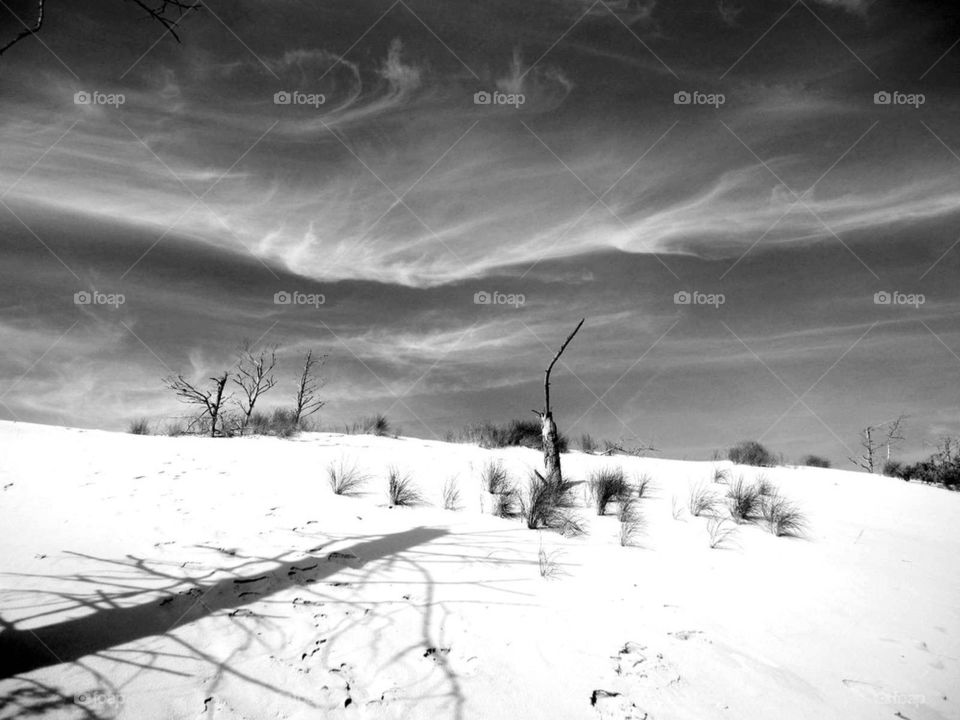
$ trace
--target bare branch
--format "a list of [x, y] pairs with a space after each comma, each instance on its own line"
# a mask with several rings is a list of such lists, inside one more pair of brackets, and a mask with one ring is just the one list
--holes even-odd
[[228, 379], [228, 374], [226, 370], [222, 375], [209, 378], [214, 385], [210, 390], [202, 390], [180, 375], [163, 379], [164, 385], [176, 394], [178, 400], [187, 404], [198, 405], [202, 407], [201, 417], [210, 417], [210, 437], [216, 436], [218, 424], [223, 406], [228, 398], [224, 398], [224, 389]]
[[[158, 0], [152, 5], [143, 0], [126, 0], [135, 4], [151, 18], [157, 22], [179, 43], [181, 42], [177, 29], [182, 20], [192, 12], [200, 11], [203, 7], [202, 0]], [[22, 40], [26, 38], [39, 33], [43, 25], [45, 13], [45, 0], [38, 0], [36, 18], [32, 27], [20, 20], [24, 27], [14, 38], [0, 47], [0, 55]]]
[[318, 358], [313, 357], [313, 351], [309, 350], [306, 355], [303, 368], [298, 383], [294, 416], [295, 423], [299, 424], [301, 420], [319, 411], [326, 403], [318, 397], [319, 390], [324, 384], [324, 380], [319, 376], [319, 372], [326, 360], [328, 355], [323, 355]]
[[128, 0], [138, 6], [152, 18], [162, 25], [179, 44], [181, 39], [175, 30], [184, 17], [192, 11], [199, 11], [202, 7], [202, 2], [198, 0], [160, 0], [153, 8], [143, 0]]
[[277, 380], [273, 372], [277, 364], [276, 346], [272, 346], [268, 349], [255, 350], [246, 342], [241, 347], [239, 361], [232, 380], [241, 390], [243, 396], [238, 403], [243, 414], [241, 429], [245, 429], [248, 424], [258, 399], [263, 394], [271, 389], [277, 384]]
[[41, 30], [44, 18], [44, 6], [45, 0], [38, 0], [37, 16], [34, 25], [31, 27], [20, 21], [25, 27], [15, 37], [0, 48], [0, 55], [21, 40], [37, 33]]

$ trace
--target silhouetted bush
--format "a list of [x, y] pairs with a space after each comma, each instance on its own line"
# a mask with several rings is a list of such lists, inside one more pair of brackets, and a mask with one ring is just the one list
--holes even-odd
[[[464, 442], [475, 443], [484, 448], [498, 448], [516, 446], [526, 447], [538, 450], [542, 450], [542, 428], [540, 422], [533, 420], [513, 420], [505, 425], [499, 425], [489, 422], [465, 426], [461, 431], [454, 433], [447, 433], [447, 440], [453, 442]], [[560, 452], [567, 452], [569, 443], [567, 438], [560, 433], [558, 440]]]
[[904, 480], [909, 480], [908, 472], [911, 470], [911, 466], [906, 465], [900, 461], [891, 459], [884, 462], [882, 473], [885, 476], [897, 478]]
[[128, 427], [128, 433], [138, 435], [146, 435], [150, 434], [149, 422], [144, 418], [132, 420]]
[[587, 433], [583, 433], [580, 438], [580, 447], [583, 452], [591, 454], [596, 452], [600, 448], [598, 444], [591, 435]]
[[808, 467], [827, 468], [831, 468], [831, 463], [828, 459], [815, 455], [809, 454], [800, 459], [800, 465]]
[[262, 435], [268, 435], [280, 437], [291, 437], [300, 430], [293, 411], [281, 408], [277, 408], [268, 415], [257, 411], [252, 413], [244, 430], [247, 434]]
[[902, 469], [902, 478], [943, 486], [954, 491], [960, 487], [960, 445], [950, 439], [946, 439], [940, 445], [937, 452], [927, 459]]
[[776, 464], [776, 459], [770, 451], [758, 442], [754, 441], [743, 441], [728, 450], [728, 459], [736, 464], [769, 467]]
[[379, 413], [374, 415], [364, 417], [346, 428], [347, 434], [359, 434], [364, 435], [387, 436], [393, 434], [390, 422], [384, 415]]

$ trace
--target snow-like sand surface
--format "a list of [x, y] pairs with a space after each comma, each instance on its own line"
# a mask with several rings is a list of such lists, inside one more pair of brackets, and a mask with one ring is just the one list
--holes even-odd
[[[565, 455], [564, 472], [575, 480], [606, 464], [653, 476], [653, 495], [641, 503], [648, 526], [637, 547], [620, 547], [617, 520], [583, 511], [590, 534], [570, 539], [490, 516], [479, 473], [489, 458], [500, 458], [523, 484], [541, 456], [527, 449], [490, 450], [418, 440], [313, 433], [293, 440], [143, 437], [0, 422], [0, 717], [173, 719], [358, 718], [454, 718], [849, 719], [960, 718], [960, 494], [844, 471], [775, 468], [766, 474], [810, 516], [806, 539], [776, 538], [759, 525], [743, 525], [731, 549], [709, 549], [705, 518], [672, 518], [671, 496], [685, 500], [690, 483], [711, 478], [711, 463]], [[326, 481], [327, 464], [344, 457], [374, 476], [364, 498], [334, 497]], [[389, 508], [386, 501], [386, 469], [391, 464], [408, 471], [435, 507]], [[466, 505], [459, 513], [439, 509], [443, 482], [456, 476]], [[545, 579], [538, 568], [541, 547], [556, 560], [559, 575]]]

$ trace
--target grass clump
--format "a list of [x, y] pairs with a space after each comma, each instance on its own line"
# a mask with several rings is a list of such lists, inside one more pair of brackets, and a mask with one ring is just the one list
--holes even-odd
[[575, 505], [574, 482], [558, 479], [554, 476], [547, 478], [534, 470], [530, 483], [527, 495], [520, 498], [520, 511], [529, 529], [539, 529], [544, 528], [558, 530], [566, 535], [578, 535], [584, 533], [584, 528], [573, 512]]
[[366, 475], [359, 471], [355, 463], [340, 459], [339, 461], [333, 462], [327, 467], [328, 482], [333, 493], [339, 496], [350, 497], [356, 497], [363, 494], [363, 488], [369, 479]]
[[777, 494], [767, 499], [763, 507], [763, 516], [771, 533], [778, 537], [799, 537], [803, 535], [808, 524], [806, 516], [796, 504], [781, 495]]
[[619, 540], [621, 546], [626, 547], [634, 545], [637, 539], [643, 532], [645, 525], [645, 520], [640, 510], [638, 500], [635, 498], [629, 497], [621, 501], [618, 511], [618, 518], [620, 525]]
[[738, 528], [727, 519], [718, 517], [711, 517], [707, 523], [707, 529], [709, 540], [709, 547], [712, 549], [720, 549], [729, 546], [738, 530]]
[[647, 473], [642, 473], [637, 477], [636, 486], [637, 499], [642, 499], [649, 496], [649, 493], [652, 486], [652, 479]]
[[446, 480], [443, 487], [442, 492], [443, 505], [444, 509], [452, 511], [458, 511], [462, 508], [461, 495], [458, 484], [456, 479], [451, 477]]
[[617, 466], [616, 468], [605, 468], [593, 473], [588, 482], [590, 496], [594, 504], [597, 514], [601, 516], [605, 514], [609, 502], [619, 501], [631, 495], [631, 489], [626, 480], [623, 470]]
[[493, 514], [499, 517], [508, 518], [516, 517], [519, 513], [519, 494], [502, 463], [498, 460], [487, 462], [482, 472], [482, 481], [485, 488], [493, 497]]
[[757, 486], [747, 483], [741, 475], [729, 488], [727, 495], [728, 504], [731, 516], [735, 522], [740, 523], [754, 521], [761, 513], [761, 495]]
[[402, 507], [426, 504], [425, 498], [414, 484], [409, 474], [401, 472], [395, 467], [391, 466], [388, 471], [388, 493], [391, 507], [396, 506]]
[[720, 504], [719, 500], [706, 483], [699, 483], [691, 487], [688, 500], [688, 510], [693, 517], [715, 514]]

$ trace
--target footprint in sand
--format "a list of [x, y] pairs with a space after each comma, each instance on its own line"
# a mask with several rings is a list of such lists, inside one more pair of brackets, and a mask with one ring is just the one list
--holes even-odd
[[614, 658], [614, 671], [618, 676], [627, 680], [632, 684], [654, 689], [664, 688], [679, 682], [681, 678], [678, 669], [674, 665], [664, 658], [663, 654], [649, 649], [645, 646], [635, 642], [627, 642]]
[[600, 689], [596, 689], [591, 693], [590, 702], [601, 720], [648, 720], [649, 715], [640, 709], [627, 697], [619, 693]]

